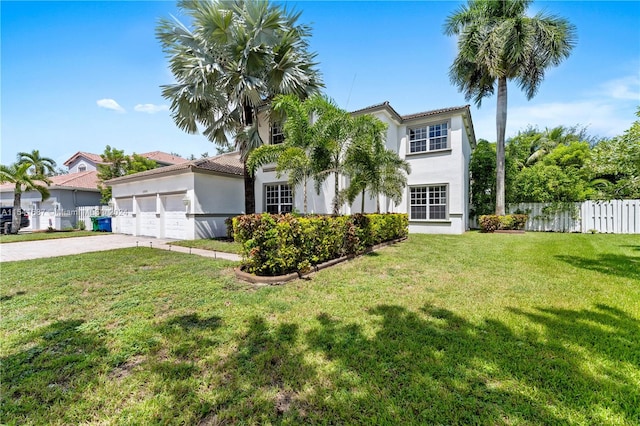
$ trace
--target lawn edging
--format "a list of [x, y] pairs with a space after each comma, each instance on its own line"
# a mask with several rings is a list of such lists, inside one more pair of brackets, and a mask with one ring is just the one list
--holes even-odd
[[235, 275], [239, 279], [253, 284], [276, 285], [283, 284], [293, 280], [306, 278], [310, 275], [321, 270], [364, 255], [393, 244], [404, 241], [408, 237], [403, 237], [401, 238], [381, 243], [371, 247], [366, 248], [362, 254], [356, 255], [349, 255], [327, 261], [317, 265], [312, 266], [310, 271], [304, 272], [293, 272], [288, 274], [272, 276], [262, 276], [245, 272], [242, 267], [234, 268]]

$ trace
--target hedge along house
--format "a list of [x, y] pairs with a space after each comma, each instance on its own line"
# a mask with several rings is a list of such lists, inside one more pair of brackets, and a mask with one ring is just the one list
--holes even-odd
[[183, 162], [109, 180], [105, 183], [112, 187], [112, 203], [115, 211], [112, 220], [112, 232], [141, 236], [174, 239], [191, 239], [221, 237], [226, 235], [225, 219], [240, 214], [244, 211], [244, 192], [243, 167], [238, 153], [234, 152], [209, 158]]
[[[460, 234], [469, 229], [469, 201], [470, 187], [469, 164], [472, 150], [476, 143], [474, 130], [469, 106], [453, 107], [407, 115], [399, 115], [387, 102], [354, 111], [351, 115], [371, 114], [387, 124], [386, 146], [411, 164], [411, 172], [402, 202], [397, 206], [384, 196], [380, 196], [381, 212], [407, 213], [409, 217], [409, 231], [413, 233], [429, 233]], [[274, 164], [259, 168], [255, 175], [256, 212], [285, 212], [302, 209], [302, 189], [288, 186], [286, 176], [277, 179]], [[308, 190], [308, 212], [313, 213], [331, 213], [334, 193], [332, 176], [323, 183], [319, 196], [310, 181]], [[260, 138], [273, 144], [283, 142], [281, 123], [270, 123], [265, 113], [261, 113], [259, 123]], [[351, 206], [342, 206], [341, 214], [360, 213], [361, 200], [359, 196]], [[365, 197], [365, 212], [375, 212], [376, 200], [367, 193]], [[340, 190], [348, 184], [347, 177], [340, 177]]]
[[[23, 230], [45, 230], [49, 228], [60, 230], [77, 226], [77, 207], [90, 206], [95, 206], [100, 203], [101, 195], [97, 187], [99, 181], [96, 171], [84, 171], [49, 177], [50, 183], [48, 187], [50, 197], [43, 201], [39, 192], [35, 191], [23, 192], [21, 198], [21, 208], [30, 214], [30, 226]], [[14, 184], [1, 184], [0, 189], [0, 202], [2, 206], [13, 206]]]

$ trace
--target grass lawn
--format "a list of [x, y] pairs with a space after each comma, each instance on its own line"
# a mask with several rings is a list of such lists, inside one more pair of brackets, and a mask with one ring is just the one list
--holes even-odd
[[70, 238], [88, 236], [104, 235], [108, 233], [103, 232], [83, 231], [59, 231], [57, 232], [39, 232], [11, 235], [0, 235], [0, 243], [8, 243], [28, 241], [45, 240], [53, 239]]
[[411, 235], [407, 241], [314, 274], [311, 279], [274, 287], [255, 287], [237, 282], [228, 267], [231, 263], [143, 247], [51, 259], [3, 263], [0, 284], [2, 317], [0, 329], [2, 424], [289, 424], [312, 423], [333, 424], [640, 425], [640, 241], [638, 236], [529, 233], [518, 235], [468, 233], [462, 236]]
[[170, 243], [173, 245], [185, 247], [189, 247], [207, 250], [239, 254], [241, 250], [241, 245], [235, 242], [216, 239], [199, 239], [197, 240], [191, 240], [177, 241]]

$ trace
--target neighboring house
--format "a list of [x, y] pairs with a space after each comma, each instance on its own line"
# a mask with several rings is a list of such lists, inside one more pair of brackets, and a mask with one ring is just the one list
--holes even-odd
[[[51, 227], [58, 230], [76, 226], [77, 220], [77, 207], [86, 206], [97, 206], [100, 202], [101, 195], [97, 187], [98, 182], [97, 171], [90, 171], [78, 172], [55, 176], [49, 178], [51, 182], [48, 187], [51, 196], [43, 202], [41, 195], [36, 191], [23, 192], [21, 198], [21, 207], [30, 214], [30, 226], [23, 230], [45, 230]], [[1, 184], [0, 189], [0, 202], [2, 206], [12, 206], [15, 184]]]
[[225, 219], [244, 213], [244, 191], [243, 168], [238, 152], [234, 152], [209, 158], [183, 162], [113, 179], [106, 182], [112, 189], [114, 213], [112, 220], [112, 232], [142, 236], [176, 239], [191, 239], [221, 237], [226, 235]]
[[[63, 164], [68, 167], [69, 173], [73, 173], [85, 171], [96, 171], [99, 164], [105, 164], [100, 155], [96, 154], [78, 151]], [[154, 152], [143, 153], [138, 155], [157, 162], [158, 167], [184, 163], [188, 161], [184, 158], [160, 151], [152, 151]]]
[[[401, 116], [386, 102], [379, 104], [355, 111], [353, 115], [371, 114], [388, 125], [386, 146], [410, 163], [412, 171], [408, 178], [408, 185], [402, 202], [396, 207], [392, 201], [380, 196], [381, 211], [409, 213], [409, 231], [413, 233], [439, 233], [460, 234], [469, 229], [469, 163], [472, 149], [476, 143], [469, 106], [447, 108]], [[274, 164], [259, 168], [256, 174], [256, 212], [287, 212], [302, 209], [302, 190], [288, 186], [286, 177], [276, 178]], [[315, 192], [311, 181], [308, 190], [308, 209], [310, 213], [330, 213], [333, 196], [333, 176], [324, 181], [320, 195]], [[283, 142], [280, 123], [269, 124], [262, 115], [259, 129], [262, 139], [271, 143]], [[360, 212], [361, 199], [357, 198], [352, 206], [343, 206], [340, 213], [347, 214]], [[365, 212], [375, 212], [376, 200], [365, 194]], [[340, 189], [347, 185], [346, 177], [340, 179]]]

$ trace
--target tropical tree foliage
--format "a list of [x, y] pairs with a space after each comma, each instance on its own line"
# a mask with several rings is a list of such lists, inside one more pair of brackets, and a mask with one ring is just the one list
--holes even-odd
[[495, 183], [496, 179], [495, 166], [496, 152], [495, 145], [481, 138], [478, 142], [472, 154], [469, 167], [471, 178], [471, 208], [470, 215], [475, 216], [494, 214], [495, 209]]
[[411, 171], [409, 163], [399, 157], [397, 153], [386, 148], [385, 144], [387, 125], [371, 115], [363, 115], [354, 118], [352, 124], [352, 138], [345, 155], [345, 171], [350, 181], [348, 186], [343, 192], [344, 196], [349, 203], [353, 203], [358, 195], [361, 194], [361, 212], [364, 213], [365, 199], [365, 193], [368, 189], [371, 198], [376, 198], [376, 212], [380, 213], [380, 195], [384, 195], [398, 205], [402, 200], [407, 182], [407, 176]]
[[[183, 0], [177, 4], [190, 18], [192, 29], [177, 20], [161, 20], [156, 33], [169, 59], [170, 68], [177, 83], [163, 86], [162, 95], [171, 102], [172, 115], [178, 127], [189, 133], [196, 134], [202, 128], [202, 133], [211, 141], [224, 148], [231, 144], [239, 151], [244, 162], [252, 150], [262, 145], [257, 126], [259, 110], [267, 108], [277, 94], [290, 94], [303, 99], [319, 91], [322, 85], [314, 54], [309, 51], [310, 26], [297, 23], [301, 13], [292, 13], [278, 5], [273, 5], [266, 1], [205, 1]], [[255, 209], [254, 181], [245, 164], [245, 213], [253, 213]], [[232, 137], [231, 143], [227, 135]]]
[[23, 192], [32, 191], [36, 191], [41, 194], [42, 200], [46, 200], [50, 196], [47, 186], [51, 181], [45, 176], [32, 173], [33, 169], [33, 165], [28, 162], [10, 164], [10, 166], [0, 165], [0, 183], [9, 183], [14, 184], [14, 197], [11, 227], [9, 232], [13, 234], [17, 234], [20, 228], [21, 214], [21, 198]]
[[103, 183], [109, 180], [123, 176], [156, 168], [158, 164], [154, 161], [141, 156], [137, 154], [125, 155], [124, 150], [119, 150], [107, 145], [103, 153], [100, 155], [103, 163], [97, 165], [98, 172], [97, 175], [100, 182], [98, 187], [101, 192], [101, 202], [106, 204], [111, 200], [112, 196], [111, 187]]
[[[551, 133], [548, 129], [541, 131], [531, 126], [506, 142], [506, 194], [508, 203], [533, 202], [578, 202], [586, 200], [631, 199], [640, 198], [640, 120], [636, 120], [624, 134], [614, 138], [597, 140], [586, 134], [584, 128], [576, 127], [559, 127], [552, 129], [552, 133], [558, 133], [557, 129], [563, 129], [561, 138], [556, 138], [557, 143], [546, 143], [545, 152], [534, 161], [526, 161], [544, 145], [540, 142]], [[472, 214], [478, 215], [491, 211], [493, 202], [491, 198], [492, 182], [487, 177], [493, 173], [496, 164], [491, 164], [490, 158], [495, 151], [495, 145], [481, 140], [472, 154], [470, 165], [472, 180]]]
[[467, 100], [473, 99], [479, 107], [483, 98], [493, 95], [497, 88], [496, 128], [497, 132], [496, 159], [496, 214], [505, 215], [505, 135], [507, 115], [507, 82], [512, 79], [525, 93], [527, 99], [532, 99], [541, 85], [548, 67], [559, 65], [570, 53], [575, 43], [575, 27], [564, 19], [551, 15], [539, 13], [532, 17], [527, 15], [527, 10], [532, 0], [469, 0], [468, 4], [461, 7], [447, 18], [444, 29], [446, 35], [458, 35], [458, 54], [450, 68], [451, 81], [464, 93]]
[[41, 156], [39, 150], [33, 150], [30, 152], [19, 152], [17, 155], [17, 160], [19, 164], [30, 164], [30, 172], [32, 176], [50, 176], [56, 174], [56, 162], [50, 158]]
[[[294, 188], [301, 185], [303, 192], [303, 211], [307, 214], [307, 190], [309, 181], [315, 176], [316, 168], [313, 159], [313, 153], [317, 136], [317, 129], [312, 120], [313, 115], [319, 103], [324, 101], [317, 95], [302, 101], [297, 97], [292, 95], [279, 95], [274, 98], [272, 106], [273, 111], [286, 118], [283, 125], [284, 142], [280, 144], [260, 146], [250, 153], [246, 164], [253, 175], [259, 166], [270, 163], [276, 163], [276, 175], [279, 179], [283, 174], [287, 174], [289, 184]], [[319, 192], [320, 188], [317, 184], [315, 189]]]

